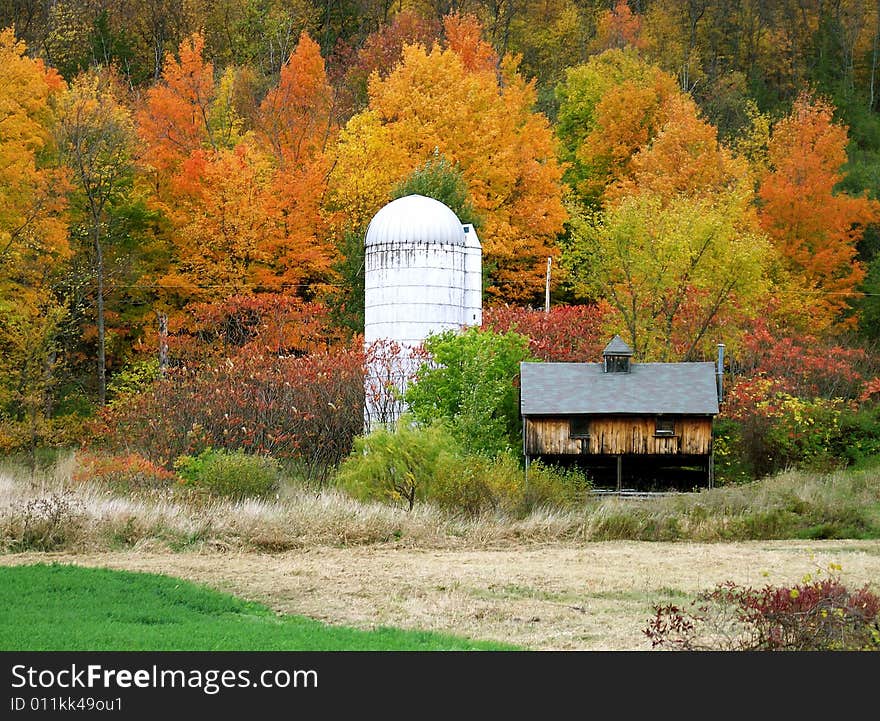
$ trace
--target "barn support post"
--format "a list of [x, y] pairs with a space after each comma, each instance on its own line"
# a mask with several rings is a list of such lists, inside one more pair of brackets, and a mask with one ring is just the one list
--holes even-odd
[[616, 487], [618, 493], [622, 491], [622, 455], [617, 455], [616, 460]]
[[714, 486], [714, 452], [709, 453], [708, 468], [708, 486], [711, 490]]
[[530, 463], [530, 457], [527, 453], [525, 456], [525, 462], [524, 466], [525, 470], [524, 472], [525, 486], [527, 490], [528, 488], [529, 469]]

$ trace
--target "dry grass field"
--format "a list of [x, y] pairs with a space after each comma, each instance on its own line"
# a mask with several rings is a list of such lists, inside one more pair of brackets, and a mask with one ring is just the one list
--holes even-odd
[[[267, 605], [281, 613], [301, 614], [326, 622], [362, 627], [391, 626], [435, 631], [518, 644], [531, 649], [650, 650], [643, 631], [656, 603], [688, 604], [695, 594], [726, 580], [753, 586], [799, 583], [806, 574], [838, 564], [842, 581], [852, 589], [866, 584], [880, 592], [880, 469], [823, 475], [789, 472], [756, 484], [641, 501], [602, 499], [568, 510], [537, 508], [524, 517], [450, 515], [423, 503], [410, 512], [376, 503], [362, 503], [329, 488], [319, 492], [289, 486], [278, 498], [235, 502], [153, 491], [120, 496], [101, 484], [73, 482], [71, 468], [62, 464], [39, 477], [0, 465], [0, 565], [53, 561], [168, 574], [203, 583]], [[866, 540], [744, 540], [809, 538], [814, 530], [831, 537]]]
[[769, 541], [726, 543], [654, 542], [520, 543], [509, 541], [495, 547], [417, 548], [385, 544], [345, 547], [317, 546], [270, 554], [239, 551], [179, 552], [140, 550], [68, 553], [29, 552], [0, 555], [2, 565], [53, 561], [169, 574], [200, 582], [270, 606], [278, 612], [302, 614], [331, 623], [342, 623], [367, 628], [385, 625], [447, 632], [482, 639], [496, 639], [540, 650], [650, 650], [650, 645], [641, 632], [655, 602], [687, 603], [692, 594], [726, 580], [753, 585], [793, 583], [833, 562], [842, 566], [841, 579], [851, 588], [868, 583], [877, 591], [880, 586], [880, 541], [832, 541]]

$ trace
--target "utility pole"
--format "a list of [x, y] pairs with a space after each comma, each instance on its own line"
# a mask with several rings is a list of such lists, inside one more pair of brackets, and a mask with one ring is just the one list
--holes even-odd
[[545, 313], [549, 314], [550, 308], [550, 289], [551, 269], [552, 257], [548, 257], [547, 260], [546, 279], [545, 284]]

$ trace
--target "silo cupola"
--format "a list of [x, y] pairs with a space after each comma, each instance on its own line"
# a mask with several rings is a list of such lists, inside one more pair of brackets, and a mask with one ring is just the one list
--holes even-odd
[[630, 370], [630, 364], [633, 353], [632, 349], [627, 343], [623, 341], [619, 335], [615, 335], [603, 351], [603, 369], [605, 373], [628, 373]]

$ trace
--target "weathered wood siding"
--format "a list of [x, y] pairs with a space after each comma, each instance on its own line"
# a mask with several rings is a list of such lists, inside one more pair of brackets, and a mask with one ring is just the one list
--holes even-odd
[[659, 454], [709, 455], [712, 448], [712, 419], [707, 417], [679, 418], [675, 420], [673, 436], [655, 436], [655, 417], [595, 417], [590, 419], [590, 438], [574, 439], [569, 437], [569, 417], [529, 417], [524, 419], [525, 452], [531, 456], [547, 454], [559, 455], [580, 454]]

